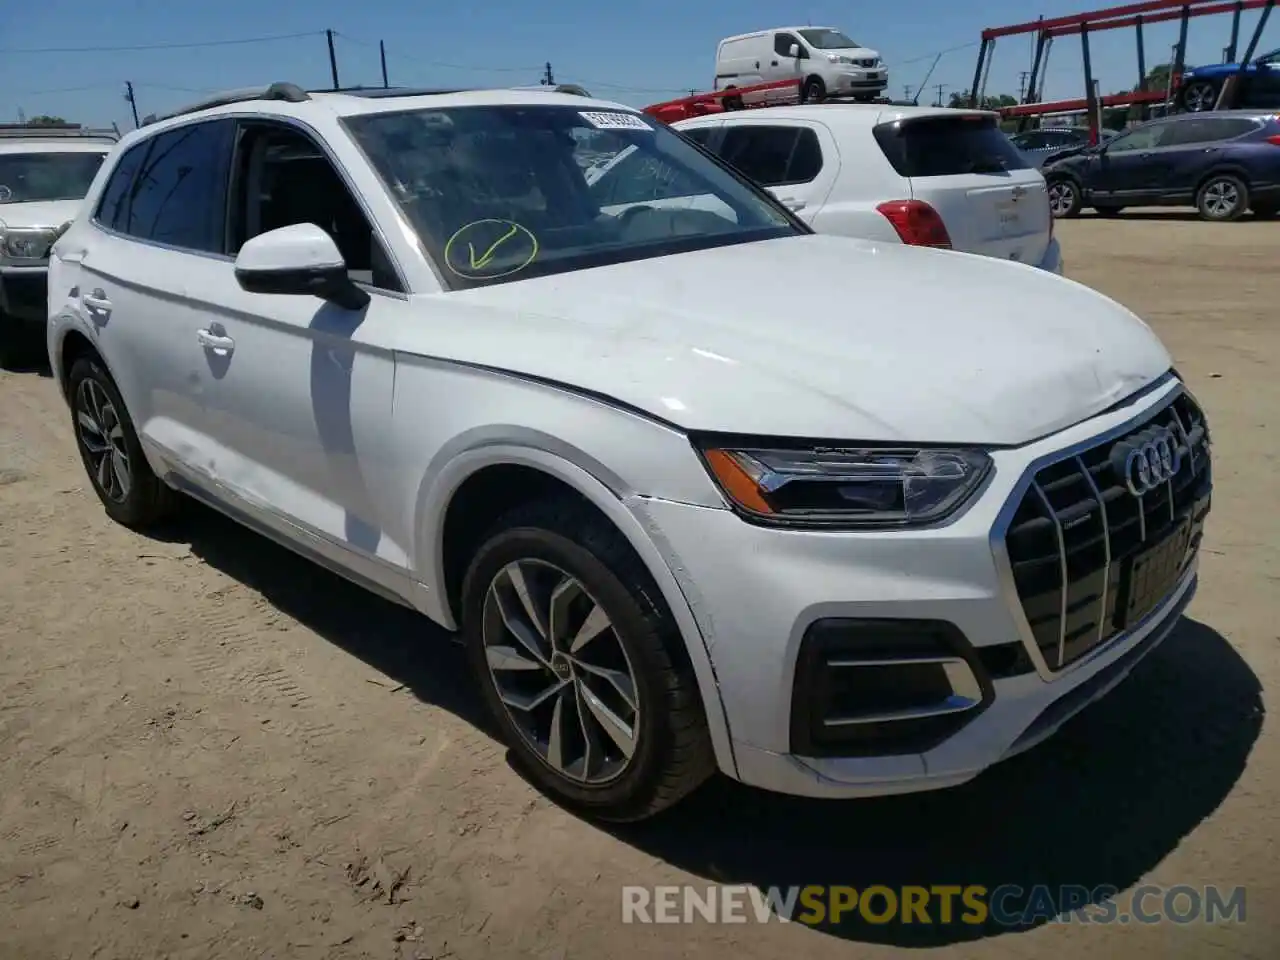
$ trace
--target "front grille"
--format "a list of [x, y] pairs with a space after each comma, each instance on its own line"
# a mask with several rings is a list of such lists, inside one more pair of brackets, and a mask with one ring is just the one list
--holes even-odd
[[[1182, 391], [1141, 424], [1037, 470], [1004, 535], [1010, 570], [1034, 645], [1051, 671], [1062, 669], [1138, 623], [1170, 594], [1197, 553], [1210, 503], [1212, 485], [1208, 427], [1202, 410], [1188, 394]], [[1169, 479], [1136, 496], [1127, 484], [1124, 459], [1129, 451], [1156, 437], [1167, 427], [1176, 443], [1177, 468]]]
[[857, 65], [864, 68], [876, 67], [878, 61], [873, 58], [867, 59], [865, 58], [856, 60]]

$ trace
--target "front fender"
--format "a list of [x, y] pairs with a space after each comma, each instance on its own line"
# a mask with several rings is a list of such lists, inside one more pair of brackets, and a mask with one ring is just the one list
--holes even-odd
[[682, 588], [646, 530], [626, 503], [636, 492], [627, 490], [622, 480], [585, 453], [559, 439], [525, 428], [485, 427], [461, 435], [438, 454], [420, 490], [415, 528], [418, 577], [426, 587], [422, 611], [451, 631], [460, 628], [448, 603], [444, 574], [444, 521], [451, 498], [468, 478], [488, 466], [521, 466], [539, 470], [568, 485], [594, 506], [624, 535], [655, 581], [676, 622], [693, 666], [719, 767], [733, 777], [738, 775], [719, 685], [704, 637]]

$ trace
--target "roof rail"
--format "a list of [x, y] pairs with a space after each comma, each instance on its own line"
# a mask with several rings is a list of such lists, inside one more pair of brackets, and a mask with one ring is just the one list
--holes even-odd
[[73, 124], [42, 125], [38, 124], [2, 124], [0, 128], [0, 139], [109, 139], [117, 142], [120, 137], [119, 130], [111, 128], [88, 128]]
[[310, 94], [295, 84], [280, 81], [267, 87], [242, 88], [221, 93], [163, 115], [151, 114], [143, 119], [141, 126], [145, 126], [161, 121], [216, 107], [257, 100], [282, 101], [296, 103], [311, 100]]

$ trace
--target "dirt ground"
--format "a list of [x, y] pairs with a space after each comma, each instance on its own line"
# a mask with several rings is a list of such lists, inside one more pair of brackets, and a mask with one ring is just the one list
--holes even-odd
[[[1280, 403], [1280, 223], [1204, 224], [1174, 213], [1060, 224], [1069, 274], [1135, 308], [1167, 342], [1214, 426], [1217, 483], [1198, 596], [1181, 628], [1126, 683], [1043, 746], [958, 789], [904, 798], [820, 804], [766, 795], [719, 780], [657, 822], [613, 832], [579, 821], [537, 795], [513, 770], [482, 722], [458, 651], [426, 624], [194, 506], [166, 537], [142, 538], [107, 522], [74, 452], [68, 417], [52, 381], [38, 372], [0, 374], [0, 958], [391, 958], [882, 957], [897, 947], [931, 947], [948, 957], [1280, 957], [1280, 734], [1263, 720], [1280, 687], [1280, 472], [1275, 429]], [[1046, 925], [1015, 931], [844, 924], [820, 930], [796, 924], [623, 926], [621, 886], [688, 882], [776, 884], [1111, 884], [1128, 892], [1141, 883], [1247, 887], [1244, 924]]]

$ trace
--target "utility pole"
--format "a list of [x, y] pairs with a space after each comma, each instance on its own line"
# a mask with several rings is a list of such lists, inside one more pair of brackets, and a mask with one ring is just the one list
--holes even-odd
[[337, 63], [334, 40], [334, 31], [331, 29], [326, 29], [326, 33], [329, 59], [331, 68], [332, 84], [332, 88], [335, 92], [340, 89]]
[[555, 82], [552, 70], [552, 66], [550, 62], [545, 63], [545, 70], [544, 75], [541, 81], [542, 85], [554, 86]]
[[385, 46], [384, 41], [380, 40], [379, 43], [381, 67], [383, 85], [384, 89], [389, 87]]
[[1022, 71], [1019, 75], [1019, 89], [1018, 100], [1021, 104], [1025, 98], [1026, 86], [1031, 71]]
[[140, 127], [133, 86], [132, 81], [126, 81], [125, 84], [126, 89], [124, 98], [130, 104], [133, 118], [136, 130]]
[[940, 83], [936, 85], [937, 95], [935, 106], [939, 107], [943, 107], [943, 92], [949, 85]]

